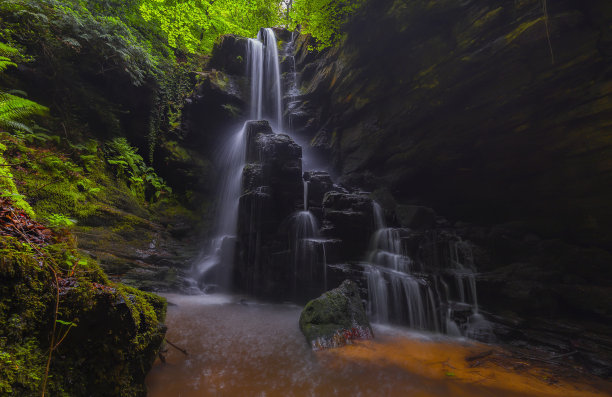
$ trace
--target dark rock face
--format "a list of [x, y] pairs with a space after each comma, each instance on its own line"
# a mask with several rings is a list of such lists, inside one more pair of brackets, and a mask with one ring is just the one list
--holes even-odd
[[421, 206], [407, 205], [398, 205], [396, 208], [396, 215], [401, 226], [412, 229], [430, 229], [435, 227], [436, 223], [436, 215], [433, 209]]
[[246, 130], [247, 147], [246, 152], [247, 163], [243, 172], [243, 194], [240, 199], [238, 232], [239, 238], [237, 263], [234, 274], [234, 284], [238, 289], [260, 297], [278, 300], [295, 299], [293, 272], [289, 250], [289, 232], [287, 223], [293, 213], [301, 207], [302, 191], [301, 148], [286, 135], [274, 134], [267, 121], [255, 121], [247, 123]]
[[373, 333], [362, 303], [357, 285], [353, 281], [345, 280], [338, 288], [328, 291], [318, 298], [308, 302], [301, 314], [299, 322], [300, 328], [309, 344], [315, 350], [342, 346], [354, 339], [372, 339]]
[[223, 35], [215, 45], [214, 45], [209, 65], [211, 68], [216, 69], [223, 70], [230, 74], [237, 75], [241, 75], [246, 73], [246, 62], [245, 55], [247, 51], [247, 38], [235, 35]]
[[370, 237], [374, 231], [373, 218], [373, 208], [371, 199], [366, 194], [348, 193], [332, 191], [325, 194], [323, 201], [323, 234], [327, 237], [340, 240], [339, 254], [346, 260], [363, 260], [368, 249]]
[[611, 5], [600, 0], [586, 4], [574, 1], [559, 3], [549, 7], [549, 34], [555, 58], [552, 62], [540, 1], [499, 1], [443, 3], [430, 7], [427, 2], [373, 1], [352, 24], [345, 46], [318, 54], [308, 51], [308, 37], [297, 41], [296, 62], [301, 74], [302, 102], [299, 106], [302, 133], [330, 146], [338, 171], [345, 177], [361, 178], [371, 173], [399, 199], [431, 207], [451, 218], [483, 223], [501, 223], [519, 220], [540, 233], [572, 240], [581, 244], [612, 247], [612, 212], [608, 204], [612, 195], [608, 182], [612, 173], [607, 161], [612, 152], [605, 115], [612, 110], [610, 103], [601, 100], [610, 94], [610, 77], [607, 71], [611, 55], [611, 36], [605, 27], [612, 17]]
[[[348, 36], [342, 47], [318, 52], [307, 50], [313, 39], [300, 35], [293, 48], [302, 92], [287, 109], [286, 117], [304, 138], [331, 155], [336, 172], [345, 185], [372, 190], [387, 188], [398, 205], [394, 211], [396, 224], [413, 229], [404, 241], [426, 248], [428, 230], [452, 225], [429, 209], [452, 219], [457, 234], [481, 247], [476, 254], [481, 310], [506, 315], [496, 319], [499, 340], [542, 346], [546, 339], [557, 341], [556, 354], [570, 353], [578, 333], [564, 333], [548, 326], [545, 332], [532, 326], [544, 317], [556, 324], [588, 324], [589, 335], [581, 346], [597, 346], [601, 352], [596, 360], [593, 347], [570, 356], [591, 368], [604, 368], [598, 361], [609, 363], [610, 344], [609, 307], [601, 303], [604, 294], [611, 295], [612, 278], [608, 258], [612, 249], [611, 169], [612, 143], [607, 115], [612, 112], [609, 67], [612, 56], [612, 36], [608, 27], [612, 18], [612, 5], [606, 1], [580, 2], [571, 0], [550, 5], [545, 17], [540, 0], [438, 3], [388, 0], [370, 2], [350, 24]], [[324, 210], [324, 235], [340, 236], [353, 230], [334, 231], [338, 224], [359, 223], [355, 214], [332, 208]], [[430, 263], [435, 263], [435, 252], [422, 249], [420, 255], [431, 257]]]
[[187, 99], [183, 109], [182, 128], [185, 134], [185, 140], [190, 142], [191, 148], [201, 153], [210, 155], [210, 149], [219, 146], [218, 138], [224, 131], [237, 130], [246, 108], [244, 93], [244, 79], [240, 76], [236, 76], [216, 70], [201, 73], [200, 77], [202, 80], [196, 88], [193, 95]]
[[334, 190], [334, 185], [330, 176], [327, 172], [319, 171], [309, 171], [304, 173], [303, 178], [308, 184], [308, 197], [307, 199], [309, 207], [321, 207], [325, 193]]
[[254, 164], [254, 168], [261, 167], [259, 177], [260, 186], [266, 186], [274, 202], [276, 214], [275, 219], [286, 217], [299, 207], [302, 189], [302, 171], [301, 167], [302, 149], [287, 135], [273, 133], [267, 121], [257, 121], [247, 123], [246, 140], [247, 138], [246, 158], [247, 164]]

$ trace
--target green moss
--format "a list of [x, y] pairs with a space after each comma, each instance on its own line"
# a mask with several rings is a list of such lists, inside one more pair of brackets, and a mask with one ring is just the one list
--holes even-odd
[[187, 162], [191, 161], [192, 156], [188, 153], [186, 149], [177, 142], [175, 141], [166, 141], [162, 143], [162, 147], [167, 151], [169, 155], [167, 159], [170, 160], [183, 162]]
[[2, 191], [2, 195], [10, 197], [15, 206], [27, 213], [30, 217], [34, 217], [34, 212], [28, 203], [24, 200], [24, 196], [19, 193], [14, 181], [13, 176], [11, 172], [11, 168], [3, 157], [3, 154], [7, 149], [6, 145], [0, 143], [0, 191]]
[[502, 7], [495, 8], [497, 9], [492, 10], [487, 13], [482, 17], [478, 19], [474, 22], [473, 26], [478, 29], [486, 25], [490, 22], [494, 20], [501, 13], [502, 9]]
[[[162, 324], [165, 316], [166, 299], [125, 286], [111, 283], [95, 261], [84, 257], [77, 252], [74, 243], [69, 239], [64, 242], [41, 247], [36, 251], [14, 238], [0, 236], [0, 336], [0, 393], [12, 393], [16, 395], [32, 395], [40, 392], [52, 326], [55, 300], [55, 291], [51, 267], [60, 274], [62, 279], [58, 319], [66, 323], [77, 323], [54, 353], [48, 387], [49, 395], [136, 396], [144, 395], [144, 376], [152, 363], [164, 337], [165, 329]], [[58, 334], [66, 331], [65, 325], [58, 324]]]
[[307, 303], [301, 314], [299, 321], [299, 325], [309, 344], [320, 338], [332, 338], [336, 332], [352, 328], [358, 326], [370, 329], [370, 326], [361, 302], [357, 286], [354, 282], [346, 280], [337, 288], [325, 293], [318, 298]]
[[510, 44], [524, 33], [529, 29], [540, 22], [544, 23], [544, 17], [541, 17], [534, 20], [528, 21], [521, 24], [514, 30], [505, 36], [507, 44]]

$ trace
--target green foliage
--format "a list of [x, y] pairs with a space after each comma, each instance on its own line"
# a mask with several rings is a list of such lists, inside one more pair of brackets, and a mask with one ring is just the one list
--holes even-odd
[[291, 21], [291, 27], [301, 25], [301, 33], [311, 33], [318, 41], [318, 50], [333, 45], [343, 38], [342, 25], [352, 14], [365, 4], [365, 0], [293, 0], [289, 14]]
[[64, 215], [60, 214], [50, 214], [47, 218], [49, 226], [52, 228], [65, 228], [70, 227], [76, 224], [76, 221]]
[[2, 72], [10, 66], [16, 66], [16, 63], [12, 62], [12, 57], [18, 55], [18, 50], [4, 43], [0, 42], [0, 72]]
[[98, 63], [96, 67], [101, 72], [118, 69], [128, 73], [134, 85], [140, 85], [155, 68], [157, 64], [157, 56], [164, 52], [155, 47], [136, 30], [116, 15], [94, 14], [87, 8], [89, 2], [78, 0], [9, 0], [0, 5], [0, 15], [6, 15], [7, 28], [3, 33], [5, 39], [18, 40], [30, 47], [38, 54], [40, 45], [47, 49], [42, 54], [57, 64], [58, 58], [70, 53], [76, 54], [86, 52], [94, 55]]
[[115, 170], [118, 178], [122, 178], [129, 182], [130, 189], [135, 196], [144, 201], [146, 196], [156, 199], [160, 199], [163, 193], [170, 194], [173, 190], [166, 185], [165, 181], [154, 172], [153, 168], [146, 165], [142, 157], [137, 153], [137, 149], [129, 145], [125, 138], [116, 138], [105, 145], [105, 150], [107, 161]]
[[158, 77], [157, 83], [158, 85], [157, 94], [154, 99], [149, 123], [148, 140], [148, 158], [149, 164], [153, 163], [154, 152], [160, 137], [165, 133], [171, 132], [175, 133], [179, 132], [182, 106], [186, 97], [191, 93], [193, 86], [193, 82], [191, 79], [189, 65], [180, 64], [168, 70], [167, 70]]
[[[95, 151], [91, 153], [88, 149], [80, 150], [73, 147], [70, 156], [62, 153], [58, 146], [49, 146], [53, 149], [40, 148], [32, 144], [58, 145], [52, 138], [44, 139], [39, 134], [21, 133], [11, 135], [3, 132], [0, 137], [5, 142], [4, 157], [12, 166], [12, 170], [8, 167], [0, 167], [0, 172], [11, 172], [11, 180], [19, 182], [21, 192], [32, 202], [38, 216], [51, 221], [59, 214], [65, 214], [70, 217], [83, 218], [93, 214], [97, 211], [96, 199], [102, 195], [104, 186], [100, 183], [105, 179], [102, 170], [106, 167]], [[11, 198], [20, 208], [24, 208], [16, 191], [9, 190]], [[27, 213], [32, 216], [33, 212], [31, 208]], [[84, 157], [88, 161], [83, 161], [80, 157]], [[90, 166], [89, 171], [84, 164]], [[4, 178], [0, 183], [9, 179]]]
[[24, 121], [37, 114], [40, 115], [45, 114], [48, 110], [47, 108], [34, 102], [24, 98], [3, 92], [0, 92], [0, 130], [10, 131], [14, 131], [18, 130], [32, 133], [33, 131]]
[[[32, 130], [26, 123], [30, 120], [33, 115], [44, 115], [48, 110], [47, 108], [34, 102], [11, 93], [0, 91], [0, 131], [23, 131], [32, 132]], [[15, 48], [4, 43], [0, 42], [0, 72], [4, 71], [10, 66], [17, 66], [12, 60], [19, 57], [19, 51]], [[25, 93], [19, 92], [23, 95]]]
[[174, 48], [179, 48], [191, 53], [198, 52], [209, 52], [218, 36], [223, 34], [232, 33], [247, 36], [254, 36], [261, 27], [274, 26], [279, 23], [281, 14], [279, 0], [192, 0], [188, 1], [172, 0], [161, 1], [155, 0], [143, 0], [139, 8], [144, 19], [157, 25], [165, 35], [170, 46]]
[[16, 207], [18, 207], [32, 217], [34, 216], [34, 212], [29, 204], [25, 199], [25, 197], [18, 192], [10, 166], [3, 157], [3, 153], [7, 150], [7, 146], [0, 142], [0, 195], [4, 197], [8, 197], [12, 200]]

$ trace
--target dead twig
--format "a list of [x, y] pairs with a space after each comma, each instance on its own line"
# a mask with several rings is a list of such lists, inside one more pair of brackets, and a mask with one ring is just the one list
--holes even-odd
[[184, 355], [188, 355], [188, 352], [184, 349], [183, 349], [169, 341], [170, 340], [165, 339], [166, 343], [167, 343], [171, 346], [183, 353]]

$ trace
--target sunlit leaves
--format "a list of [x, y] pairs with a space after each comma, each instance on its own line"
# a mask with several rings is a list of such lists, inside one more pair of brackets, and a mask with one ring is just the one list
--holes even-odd
[[192, 53], [197, 52], [209, 52], [216, 39], [219, 35], [231, 33], [246, 36], [254, 36], [260, 27], [274, 26], [278, 24], [281, 13], [278, 0], [144, 0], [139, 7], [142, 17], [147, 21], [158, 24], [160, 29], [166, 36], [168, 43], [171, 47], [182, 49]]
[[310, 33], [316, 38], [319, 44], [319, 49], [330, 46], [338, 42], [342, 37], [342, 32], [341, 27], [348, 17], [363, 5], [366, 0], [294, 0], [292, 6], [290, 13], [290, 17], [294, 25], [301, 25], [303, 33]]

